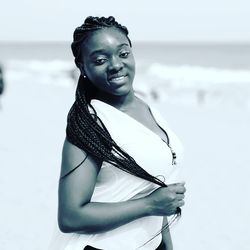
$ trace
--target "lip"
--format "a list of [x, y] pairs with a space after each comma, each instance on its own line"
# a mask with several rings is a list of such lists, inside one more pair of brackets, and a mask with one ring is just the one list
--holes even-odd
[[128, 76], [124, 74], [125, 75], [114, 76], [110, 77], [108, 81], [109, 81], [109, 83], [116, 86], [120, 86], [125, 84], [126, 82], [127, 84]]
[[114, 81], [118, 80], [123, 79], [128, 76], [126, 75], [128, 74], [115, 74], [117, 75], [113, 75], [109, 77], [108, 78], [109, 81]]

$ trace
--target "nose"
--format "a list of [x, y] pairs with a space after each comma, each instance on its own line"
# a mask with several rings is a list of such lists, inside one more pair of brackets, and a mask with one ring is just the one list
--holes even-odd
[[110, 61], [109, 68], [110, 72], [117, 72], [121, 70], [123, 66], [123, 64], [122, 59], [116, 56], [113, 56]]

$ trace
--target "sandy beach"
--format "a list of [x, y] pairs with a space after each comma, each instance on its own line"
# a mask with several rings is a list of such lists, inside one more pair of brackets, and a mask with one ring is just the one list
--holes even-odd
[[[181, 179], [185, 180], [187, 189], [186, 202], [181, 220], [172, 227], [172, 236], [176, 250], [209, 250], [213, 249], [224, 250], [249, 250], [250, 241], [248, 227], [250, 220], [250, 202], [249, 198], [250, 184], [249, 180], [250, 172], [249, 150], [250, 146], [250, 110], [246, 103], [228, 101], [231, 97], [217, 101], [207, 100], [200, 102], [192, 96], [179, 103], [178, 98], [169, 98], [165, 97], [153, 102], [164, 116], [173, 130], [178, 134], [184, 145], [185, 151]], [[23, 250], [46, 250], [56, 222], [57, 204], [57, 186], [60, 167], [62, 145], [65, 136], [66, 116], [74, 98], [74, 85], [72, 79], [66, 78], [64, 85], [50, 84], [54, 77], [48, 81], [38, 75], [37, 79], [33, 76], [29, 78], [27, 70], [16, 75], [10, 70], [5, 73], [7, 86], [4, 94], [1, 98], [0, 123], [0, 154], [1, 164], [0, 187], [1, 200], [0, 217], [1, 224], [0, 237], [1, 249], [6, 250], [16, 249]], [[20, 74], [27, 80], [20, 82]], [[143, 79], [142, 74], [137, 80]]]

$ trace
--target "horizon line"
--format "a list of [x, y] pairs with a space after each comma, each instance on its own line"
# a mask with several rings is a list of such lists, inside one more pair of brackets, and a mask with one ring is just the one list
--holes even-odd
[[[131, 43], [133, 44], [158, 44], [179, 45], [235, 45], [250, 46], [250, 41], [229, 41], [215, 40], [207, 41], [203, 40], [199, 41], [195, 40], [178, 40], [174, 41], [166, 40], [136, 40]], [[9, 41], [1, 41], [0, 39], [0, 45], [25, 45], [29, 44], [36, 45], [42, 45], [40, 44], [47, 45], [70, 44], [73, 42], [71, 41], [67, 41], [57, 40], [59, 41], [51, 40], [52, 41], [47, 40], [43, 40], [23, 41], [24, 40], [16, 41], [13, 40]]]

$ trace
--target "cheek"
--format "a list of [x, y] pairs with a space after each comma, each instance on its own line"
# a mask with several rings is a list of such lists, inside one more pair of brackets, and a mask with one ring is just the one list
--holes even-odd
[[129, 67], [130, 72], [133, 77], [134, 77], [135, 73], [135, 65], [134, 64], [130, 64]]
[[135, 71], [135, 63], [134, 58], [131, 58], [128, 63], [128, 67], [129, 67], [131, 71]]
[[98, 80], [105, 80], [106, 78], [105, 72], [100, 68], [91, 68], [93, 69], [88, 69], [87, 68], [86, 73], [88, 77], [91, 81]]

